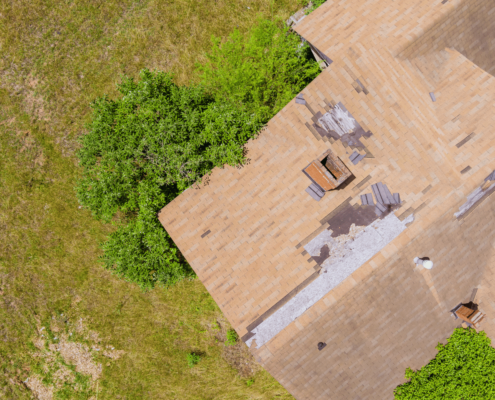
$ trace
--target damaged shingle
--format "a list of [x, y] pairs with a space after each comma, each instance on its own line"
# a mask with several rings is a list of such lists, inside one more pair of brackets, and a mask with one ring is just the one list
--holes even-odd
[[325, 193], [317, 184], [313, 183], [305, 190], [313, 199], [314, 199], [318, 201], [323, 197]]
[[295, 102], [298, 104], [301, 104], [306, 105], [306, 101], [304, 100], [303, 95], [302, 93], [301, 93], [297, 95], [296, 98]]
[[374, 205], [373, 197], [371, 193], [370, 193], [359, 196], [361, 197], [362, 205]]
[[495, 180], [495, 170], [483, 180], [486, 182], [487, 181], [491, 181]]
[[363, 159], [367, 155], [362, 155], [360, 154], [356, 151], [354, 151], [349, 158], [350, 158], [351, 162], [355, 165]]

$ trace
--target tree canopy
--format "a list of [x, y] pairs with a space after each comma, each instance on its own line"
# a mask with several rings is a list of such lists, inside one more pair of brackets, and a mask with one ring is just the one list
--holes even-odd
[[169, 285], [194, 274], [157, 218], [157, 212], [187, 188], [198, 182], [215, 167], [221, 167], [226, 164], [234, 166], [244, 163], [244, 144], [258, 133], [265, 123], [311, 81], [320, 72], [316, 61], [310, 59], [307, 45], [302, 45], [299, 38], [278, 22], [260, 20], [257, 26], [246, 38], [236, 31], [223, 43], [217, 38], [212, 38], [213, 46], [206, 65], [198, 67], [200, 85], [176, 86], [172, 74], [156, 71], [142, 70], [138, 82], [126, 76], [117, 87], [121, 97], [115, 100], [103, 95], [92, 103], [93, 114], [85, 135], [81, 139], [81, 148], [78, 154], [83, 174], [76, 187], [79, 202], [91, 210], [94, 216], [105, 221], [117, 221], [119, 227], [102, 246], [104, 251], [102, 260], [106, 267], [127, 280], [137, 283], [144, 289], [150, 289], [158, 282]]
[[445, 345], [440, 343], [436, 348], [438, 352], [435, 358], [422, 368], [416, 371], [408, 368], [405, 376], [409, 381], [395, 388], [395, 399], [400, 400], [430, 400], [447, 399], [445, 400], [495, 399], [495, 350], [491, 345], [491, 341], [483, 331], [477, 332], [473, 329], [456, 328]]

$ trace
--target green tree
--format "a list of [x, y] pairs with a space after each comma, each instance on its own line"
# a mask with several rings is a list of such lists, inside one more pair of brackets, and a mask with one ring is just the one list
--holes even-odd
[[92, 103], [93, 115], [87, 134], [81, 138], [82, 147], [78, 154], [83, 174], [77, 186], [77, 195], [81, 204], [90, 209], [95, 217], [109, 221], [120, 211], [123, 223], [103, 246], [104, 252], [103, 261], [107, 268], [146, 289], [153, 287], [158, 281], [168, 286], [193, 273], [166, 232], [157, 220], [157, 212], [180, 193], [206, 175], [216, 166], [241, 164], [244, 160], [243, 145], [263, 127], [257, 116], [231, 104], [218, 102], [199, 87], [180, 87], [173, 83], [172, 76], [168, 74], [143, 70], [137, 83], [126, 77], [118, 87], [122, 97], [115, 101], [103, 96]]
[[207, 56], [207, 62], [203, 65], [196, 66], [201, 76], [201, 82], [207, 91], [219, 99], [228, 101], [243, 107], [259, 116], [266, 123], [312, 81], [316, 78], [321, 71], [307, 43], [301, 43], [301, 39], [279, 20], [272, 21], [260, 19], [255, 27], [244, 37], [237, 29], [224, 41], [217, 37], [212, 38], [212, 50]]
[[307, 45], [301, 44], [300, 38], [280, 22], [260, 20], [255, 28], [245, 37], [236, 30], [223, 45], [218, 38], [213, 38], [213, 46], [206, 65], [197, 68], [202, 73], [199, 85], [177, 86], [170, 74], [142, 70], [138, 83], [126, 76], [118, 86], [121, 98], [112, 100], [104, 96], [92, 102], [93, 113], [87, 134], [81, 138], [82, 147], [78, 154], [83, 173], [76, 187], [79, 202], [91, 210], [95, 217], [106, 221], [117, 220], [119, 227], [102, 246], [104, 265], [118, 275], [149, 290], [157, 283], [169, 285], [194, 274], [157, 218], [157, 212], [186, 189], [199, 181], [215, 167], [227, 164], [234, 166], [244, 163], [244, 144], [258, 133], [262, 126], [319, 74], [320, 70]]
[[484, 332], [477, 332], [473, 329], [456, 328], [445, 346], [439, 343], [436, 348], [438, 352], [435, 358], [419, 370], [415, 371], [408, 368], [405, 377], [410, 381], [395, 388], [395, 398], [399, 400], [409, 400], [416, 399], [420, 400], [447, 399], [457, 400], [466, 399], [495, 399], [495, 350], [491, 345], [491, 341]]

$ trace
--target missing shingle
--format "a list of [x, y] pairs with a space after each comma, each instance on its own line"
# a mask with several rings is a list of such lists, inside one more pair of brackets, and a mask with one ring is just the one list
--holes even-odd
[[308, 103], [306, 103], [306, 106], [310, 112], [314, 115], [315, 115], [315, 112], [314, 111]]
[[317, 346], [318, 350], [320, 351], [324, 348], [326, 347], [326, 343], [323, 342], [319, 342]]
[[355, 188], [360, 188], [366, 184], [371, 178], [371, 175], [369, 175], [362, 180], [362, 181], [357, 184]]
[[442, 3], [443, 4], [447, 3], [449, 1], [447, 0], [443, 0]]
[[414, 213], [418, 213], [420, 211], [424, 208], [426, 207], [427, 203], [425, 202], [423, 203], [414, 210]]
[[470, 134], [464, 139], [458, 143], [456, 145], [457, 148], [460, 148], [462, 146], [471, 139], [472, 139], [472, 137], [476, 134], [473, 132]]
[[358, 78], [356, 81], [356, 82], [362, 89], [365, 94], [365, 95], [369, 94], [369, 92], [366, 88], [361, 82]]
[[478, 289], [476, 288], [474, 288], [471, 295], [470, 302], [474, 303]]
[[321, 137], [315, 129], [315, 128], [311, 126], [307, 121], [305, 124], [306, 126], [311, 132], [316, 139], [320, 141], [321, 139]]
[[345, 200], [338, 206], [332, 211], [328, 214], [322, 219], [320, 221], [321, 224], [325, 224], [327, 222], [333, 217], [346, 207], [347, 207], [352, 199], [352, 197], [350, 197]]
[[464, 174], [471, 170], [471, 168], [472, 167], [468, 166], [459, 172], [462, 174]]
[[432, 101], [435, 102], [436, 100], [435, 94], [432, 92], [429, 93]]
[[421, 192], [424, 194], [426, 194], [432, 187], [431, 183], [430, 185], [429, 185]]
[[211, 230], [208, 230], [202, 234], [201, 237], [202, 238], [203, 238], [209, 234], [210, 232], [211, 234]]
[[404, 212], [398, 216], [398, 218], [400, 221], [404, 221], [406, 218], [412, 214], [413, 214], [414, 210], [412, 207], [410, 207]]

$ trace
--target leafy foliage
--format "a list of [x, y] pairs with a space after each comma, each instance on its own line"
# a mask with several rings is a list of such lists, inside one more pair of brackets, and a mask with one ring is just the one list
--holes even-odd
[[192, 368], [193, 367], [200, 362], [201, 358], [201, 356], [195, 353], [189, 353], [188, 355], [187, 353], [187, 358], [188, 366]]
[[207, 62], [202, 66], [198, 65], [198, 70], [201, 74], [201, 82], [208, 92], [213, 94], [217, 98], [226, 100], [245, 107], [266, 122], [276, 114], [320, 73], [320, 68], [312, 56], [308, 43], [302, 44], [299, 36], [293, 33], [279, 20], [260, 20], [247, 37], [243, 37], [239, 31], [235, 30], [226, 41], [222, 42], [220, 38], [212, 37], [212, 51], [207, 56]]
[[312, 0], [311, 3], [312, 4], [305, 12], [306, 15], [308, 15], [319, 7], [324, 3], [327, 1], [325, 0]]
[[126, 76], [118, 87], [121, 98], [115, 101], [104, 96], [92, 102], [93, 116], [86, 135], [81, 140], [82, 147], [78, 154], [84, 172], [76, 188], [79, 202], [91, 210], [95, 217], [108, 222], [120, 215], [119, 227], [103, 245], [104, 253], [102, 260], [108, 269], [145, 289], [150, 289], [157, 283], [169, 285], [194, 274], [157, 218], [157, 212], [187, 188], [198, 182], [215, 167], [227, 164], [234, 166], [244, 162], [244, 144], [258, 132], [266, 122], [321, 72], [307, 45], [302, 45], [298, 36], [290, 32], [279, 22], [260, 20], [246, 39], [236, 30], [223, 45], [218, 38], [213, 38], [213, 47], [205, 66], [197, 68], [202, 72], [200, 85], [177, 86], [170, 74], [141, 70], [139, 83]]
[[225, 345], [227, 346], [231, 346], [236, 344], [238, 339], [238, 335], [236, 331], [233, 329], [229, 329], [226, 334], [226, 338]]
[[437, 356], [421, 369], [414, 371], [408, 368], [405, 377], [411, 381], [397, 387], [395, 391], [395, 398], [401, 400], [422, 399], [420, 400], [436, 399], [495, 399], [495, 350], [491, 345], [491, 341], [484, 332], [477, 332], [473, 329], [456, 328], [448, 341], [447, 345], [440, 344], [436, 347], [438, 351]]
[[243, 144], [262, 127], [257, 117], [227, 103], [219, 103], [198, 87], [180, 87], [174, 84], [170, 74], [142, 70], [138, 84], [128, 77], [118, 86], [122, 98], [115, 101], [103, 96], [92, 103], [93, 115], [88, 134], [82, 137], [82, 148], [78, 154], [83, 171], [83, 175], [77, 186], [77, 195], [81, 204], [90, 209], [95, 217], [109, 221], [120, 211], [125, 218], [127, 225], [121, 225], [103, 246], [105, 253], [103, 260], [106, 266], [130, 281], [135, 282], [145, 289], [149, 289], [157, 282], [172, 284], [192, 273], [168, 235], [157, 219], [157, 212], [186, 188], [198, 181], [214, 167], [226, 164], [235, 165], [243, 162]]

